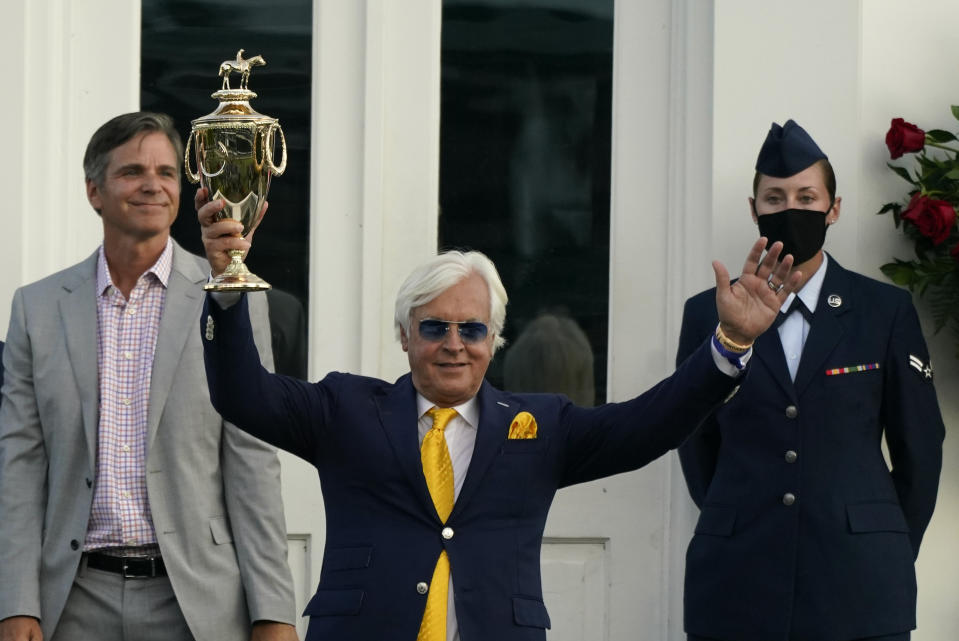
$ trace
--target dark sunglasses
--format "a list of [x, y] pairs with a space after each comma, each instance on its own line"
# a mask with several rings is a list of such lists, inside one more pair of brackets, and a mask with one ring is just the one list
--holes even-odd
[[456, 326], [460, 337], [463, 342], [468, 344], [477, 343], [485, 339], [488, 333], [488, 328], [486, 324], [476, 321], [468, 321], [458, 322], [442, 320], [427, 319], [419, 321], [419, 335], [427, 341], [435, 342], [442, 341], [445, 337], [450, 326]]

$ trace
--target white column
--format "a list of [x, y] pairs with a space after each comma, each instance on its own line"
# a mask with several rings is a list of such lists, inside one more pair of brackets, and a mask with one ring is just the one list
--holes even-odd
[[[611, 211], [610, 311], [608, 386], [610, 400], [623, 400], [644, 391], [672, 370], [683, 298], [702, 273], [708, 273], [710, 170], [712, 2], [632, 2], [621, 0], [615, 4]], [[681, 610], [684, 541], [693, 518], [675, 463], [668, 458], [653, 463], [637, 473], [604, 480], [601, 502], [629, 497], [629, 506], [617, 517], [631, 542], [630, 554], [620, 556], [612, 570], [610, 638], [682, 639]], [[624, 573], [639, 573], [647, 579], [630, 584]]]
[[112, 116], [138, 108], [139, 84], [140, 3], [117, 0], [85, 0], [82, 5], [64, 0], [8, 0], [4, 6], [4, 20], [0, 22], [0, 40], [7, 45], [4, 100], [0, 101], [0, 120], [6, 125], [6, 151], [0, 158], [0, 191], [7, 199], [1, 219], [5, 232], [0, 238], [0, 332], [6, 333], [10, 303], [15, 288], [76, 262], [95, 250], [103, 235], [98, 217], [86, 201], [81, 161], [87, 142], [95, 129]]
[[[665, 312], [666, 371], [672, 371], [682, 318], [683, 304], [688, 296], [712, 285], [713, 281], [710, 259], [713, 254], [712, 186], [713, 4], [712, 0], [684, 0], [672, 4], [673, 21], [670, 61], [670, 83], [669, 204], [667, 212], [668, 246]], [[680, 641], [686, 639], [683, 628], [683, 596], [686, 549], [699, 513], [688, 496], [677, 454], [671, 453], [665, 463], [666, 483], [663, 499], [665, 513], [664, 554], [667, 558], [664, 570], [663, 588], [667, 618], [665, 639]]]
[[[335, 369], [391, 379], [408, 370], [403, 352], [392, 337], [393, 300], [402, 278], [417, 264], [436, 251], [437, 229], [439, 112], [440, 0], [314, 0], [310, 228], [310, 376], [312, 381]], [[300, 550], [306, 540], [306, 568], [294, 566], [301, 601], [310, 597], [319, 577], [325, 540], [325, 518], [315, 469], [301, 460], [282, 453], [283, 490], [288, 530]]]
[[416, 0], [411, 2], [318, 0], [315, 5], [313, 124], [312, 159], [314, 171], [311, 210], [311, 370], [316, 377], [334, 368], [392, 378], [408, 370], [404, 355], [392, 335], [393, 300], [399, 285], [411, 268], [436, 251], [438, 206], [440, 38], [441, 0]]

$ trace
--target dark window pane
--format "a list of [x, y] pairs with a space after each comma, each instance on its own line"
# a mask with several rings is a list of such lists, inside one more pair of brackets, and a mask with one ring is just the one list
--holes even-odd
[[[280, 291], [270, 294], [277, 370], [306, 377], [306, 324], [303, 310], [307, 309], [309, 263], [310, 115], [312, 42], [312, 5], [301, 0], [272, 0], [267, 4], [257, 0], [142, 0], [141, 83], [141, 109], [170, 113], [185, 141], [192, 120], [214, 111], [218, 102], [209, 96], [220, 87], [219, 66], [222, 61], [234, 58], [238, 49], [245, 49], [244, 57], [262, 55], [267, 64], [252, 71], [249, 86], [259, 96], [250, 102], [257, 111], [279, 119], [285, 133], [288, 150], [288, 168], [283, 175], [272, 180], [269, 196], [270, 210], [256, 237], [246, 264]], [[172, 228], [174, 238], [188, 250], [203, 255], [193, 203], [194, 186], [184, 179], [180, 213]], [[233, 87], [240, 79], [234, 74]]]
[[487, 377], [496, 385], [523, 391], [563, 391], [582, 404], [605, 401], [608, 321], [610, 159], [613, 25], [613, 0], [541, 0], [535, 3], [499, 0], [443, 0], [440, 177], [440, 248], [459, 247], [482, 250], [496, 262], [510, 297], [505, 335], [510, 344], [494, 360]]

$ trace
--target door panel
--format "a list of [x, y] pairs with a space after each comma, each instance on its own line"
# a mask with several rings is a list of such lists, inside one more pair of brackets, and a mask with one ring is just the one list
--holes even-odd
[[550, 615], [552, 627], [546, 637], [551, 641], [602, 641], [608, 638], [608, 578], [609, 574], [607, 540], [599, 538], [568, 538], [544, 537], [541, 556], [544, 599]]

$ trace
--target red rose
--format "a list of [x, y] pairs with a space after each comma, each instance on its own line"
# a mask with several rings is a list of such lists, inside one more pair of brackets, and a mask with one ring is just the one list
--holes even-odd
[[901, 214], [901, 218], [908, 221], [917, 226], [922, 235], [932, 240], [935, 245], [939, 245], [948, 238], [956, 221], [956, 212], [950, 203], [940, 200], [932, 199], [917, 192], [913, 196], [908, 206]]
[[894, 118], [891, 122], [891, 126], [886, 135], [885, 141], [891, 155], [892, 160], [900, 157], [905, 153], [914, 152], [922, 150], [925, 143], [925, 132], [921, 129], [901, 118]]

